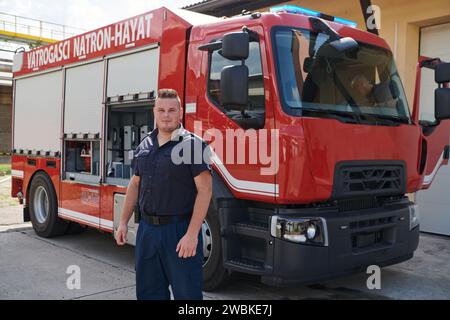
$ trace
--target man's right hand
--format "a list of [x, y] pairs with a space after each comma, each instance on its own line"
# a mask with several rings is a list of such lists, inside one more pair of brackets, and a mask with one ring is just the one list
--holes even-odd
[[118, 229], [116, 233], [116, 241], [119, 246], [123, 246], [124, 245], [127, 243], [127, 236], [128, 228], [126, 224], [120, 224]]
[[140, 177], [135, 175], [134, 175], [130, 181], [128, 186], [122, 211], [120, 219], [119, 227], [116, 232], [116, 241], [119, 246], [123, 246], [127, 243], [128, 221], [129, 221], [133, 213], [135, 207], [138, 200]]

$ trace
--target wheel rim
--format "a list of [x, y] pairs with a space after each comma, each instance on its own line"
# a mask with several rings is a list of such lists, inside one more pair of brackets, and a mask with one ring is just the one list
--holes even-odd
[[203, 264], [203, 268], [209, 261], [211, 256], [212, 248], [212, 238], [211, 231], [209, 225], [205, 219], [202, 225], [203, 250], [203, 257], [204, 255]]
[[49, 210], [49, 201], [47, 192], [43, 186], [38, 186], [35, 192], [34, 201], [34, 210], [35, 216], [37, 220], [41, 224], [45, 222], [48, 216]]

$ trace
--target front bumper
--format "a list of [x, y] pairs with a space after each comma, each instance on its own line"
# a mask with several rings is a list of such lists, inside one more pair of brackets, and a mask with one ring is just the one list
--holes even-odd
[[328, 246], [320, 246], [300, 244], [286, 241], [278, 238], [273, 238], [273, 261], [271, 273], [262, 275], [262, 281], [268, 285], [281, 286], [296, 283], [310, 283], [324, 280], [343, 275], [357, 272], [366, 271], [367, 266], [374, 265], [382, 267], [398, 263], [410, 259], [418, 246], [419, 236], [419, 226], [410, 230], [409, 215], [409, 205], [395, 208], [385, 208], [366, 210], [360, 212], [332, 213], [320, 216], [326, 220], [328, 235]]

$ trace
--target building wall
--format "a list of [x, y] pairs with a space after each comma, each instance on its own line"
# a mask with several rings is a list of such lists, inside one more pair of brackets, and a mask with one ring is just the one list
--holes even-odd
[[[412, 108], [415, 86], [415, 79], [417, 62], [419, 54], [420, 34], [420, 28], [443, 23], [450, 22], [450, 0], [372, 0], [372, 4], [380, 7], [381, 13], [381, 29], [379, 30], [380, 36], [384, 38], [390, 46], [395, 56], [399, 72], [402, 78], [408, 99], [410, 108]], [[326, 1], [308, 0], [297, 0], [295, 1], [288, 1], [284, 4], [289, 4], [296, 5], [315, 10], [328, 14], [352, 20], [358, 22], [358, 28], [365, 30], [365, 23], [361, 9], [359, 0], [330, 0]], [[269, 8], [265, 8], [260, 11], [267, 11]], [[442, 39], [442, 41], [450, 41], [450, 39]]]
[[9, 153], [11, 150], [11, 136], [12, 128], [11, 124], [12, 110], [12, 86], [0, 86], [0, 153]]

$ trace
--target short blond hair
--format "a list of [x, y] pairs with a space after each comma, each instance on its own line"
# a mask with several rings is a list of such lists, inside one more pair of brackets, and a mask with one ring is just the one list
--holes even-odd
[[351, 82], [350, 85], [353, 90], [357, 82], [366, 81], [364, 82], [370, 83], [366, 76], [359, 74], [355, 76], [354, 77]]
[[158, 91], [158, 96], [156, 100], [156, 101], [159, 99], [176, 99], [178, 102], [179, 107], [181, 108], [181, 100], [176, 90], [172, 89], [161, 89], [159, 90]]

